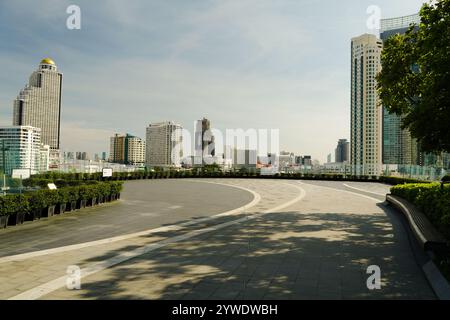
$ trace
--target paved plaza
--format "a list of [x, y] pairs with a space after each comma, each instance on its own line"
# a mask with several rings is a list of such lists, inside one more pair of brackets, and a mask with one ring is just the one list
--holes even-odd
[[[127, 182], [120, 201], [0, 231], [0, 299], [436, 299], [421, 269], [424, 256], [414, 245], [400, 215], [384, 203], [384, 196], [390, 188], [386, 185], [374, 183], [249, 179], [171, 179], [133, 181]], [[381, 290], [368, 290], [366, 283], [369, 276], [366, 272], [369, 265], [378, 265], [381, 270]], [[68, 290], [67, 286], [67, 266], [77, 266], [81, 272], [81, 290]]]

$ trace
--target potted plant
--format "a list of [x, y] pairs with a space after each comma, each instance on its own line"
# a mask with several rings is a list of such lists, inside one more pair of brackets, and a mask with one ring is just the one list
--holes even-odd
[[99, 185], [95, 184], [96, 185], [90, 185], [90, 198], [88, 202], [89, 205], [91, 206], [95, 206], [97, 203], [98, 198], [100, 194], [99, 189], [100, 188]]
[[56, 190], [42, 190], [44, 193], [45, 198], [46, 196], [46, 206], [45, 206], [43, 211], [42, 212], [42, 216], [46, 217], [50, 217], [54, 215], [55, 213], [56, 206], [58, 203], [58, 191]]
[[68, 188], [67, 189], [67, 203], [66, 210], [69, 211], [73, 211], [77, 209], [77, 202], [79, 199], [79, 187], [75, 186], [73, 186]]
[[42, 217], [42, 213], [43, 209], [47, 206], [47, 200], [45, 194], [43, 190], [38, 190], [29, 193], [26, 196], [30, 205], [29, 211], [25, 218], [26, 221], [31, 221], [39, 219]]
[[12, 205], [10, 196], [1, 196], [0, 199], [0, 228], [5, 228], [8, 224], [8, 222], [11, 210], [11, 205]]
[[29, 210], [29, 203], [27, 198], [23, 195], [7, 195], [9, 196], [5, 196], [9, 201], [10, 203], [6, 205], [10, 208], [10, 213], [8, 221], [8, 225], [16, 225], [23, 224], [25, 217]]
[[111, 184], [111, 189], [110, 187], [112, 198], [113, 200], [120, 199], [120, 193], [122, 189], [123, 183], [119, 182], [114, 182], [116, 183]]
[[55, 214], [62, 214], [65, 212], [67, 204], [68, 198], [68, 189], [66, 188], [62, 188], [57, 190], [57, 202], [56, 207]]
[[89, 199], [91, 198], [91, 193], [90, 186], [86, 185], [83, 185], [79, 186], [79, 199], [77, 204], [77, 208], [80, 209], [85, 208]]
[[102, 183], [99, 187], [99, 201], [104, 202], [108, 201], [108, 198], [110, 194], [111, 190], [110, 184], [108, 183]]

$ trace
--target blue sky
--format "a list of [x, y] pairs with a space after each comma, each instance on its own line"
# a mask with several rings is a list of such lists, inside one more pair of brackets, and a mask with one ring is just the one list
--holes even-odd
[[[109, 136], [115, 132], [126, 132], [144, 137], [147, 123], [173, 119], [192, 131], [194, 121], [206, 115], [217, 129], [233, 128], [280, 129], [280, 148], [300, 154], [309, 154], [323, 162], [334, 149], [339, 138], [349, 138], [350, 39], [366, 32], [367, 8], [371, 5], [379, 5], [383, 18], [417, 13], [423, 0], [234, 0], [84, 1], [44, 0], [39, 1], [1, 0], [0, 8], [0, 125], [11, 125], [12, 102], [42, 58], [50, 56], [64, 74], [62, 121], [62, 149], [95, 153], [109, 150]], [[81, 7], [81, 30], [66, 29], [67, 8], [71, 3]]]

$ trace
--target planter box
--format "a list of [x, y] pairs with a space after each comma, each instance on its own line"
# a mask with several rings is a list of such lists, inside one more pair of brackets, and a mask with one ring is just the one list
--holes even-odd
[[8, 221], [8, 225], [16, 225], [23, 224], [23, 223], [25, 219], [25, 213], [16, 213], [11, 215], [10, 214]]
[[77, 209], [81, 209], [86, 207], [87, 201], [88, 200], [79, 200], [77, 203]]
[[52, 217], [55, 213], [56, 206], [54, 205], [52, 206], [50, 206], [44, 209], [42, 213], [42, 216], [47, 217]]
[[66, 203], [62, 203], [56, 206], [55, 214], [63, 214], [66, 210]]
[[32, 221], [40, 219], [42, 215], [42, 210], [40, 209], [36, 209], [26, 215], [25, 218], [26, 221]]
[[77, 208], [77, 202], [75, 201], [71, 201], [66, 204], [66, 206], [65, 211], [67, 212], [71, 211], [75, 211]]
[[88, 202], [88, 206], [95, 206], [97, 203], [97, 198], [91, 198], [93, 199], [89, 199]]
[[0, 228], [6, 228], [7, 224], [8, 226], [9, 215], [2, 215], [4, 216], [0, 216]]

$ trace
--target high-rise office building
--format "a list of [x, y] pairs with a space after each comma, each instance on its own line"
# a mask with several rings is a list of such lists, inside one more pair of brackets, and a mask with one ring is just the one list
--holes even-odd
[[349, 145], [351, 144], [346, 140], [348, 139], [339, 139], [337, 146], [335, 150], [335, 162], [338, 163], [349, 162], [349, 156], [350, 150]]
[[0, 127], [0, 166], [3, 172], [10, 175], [14, 169], [25, 169], [30, 170], [30, 174], [34, 174], [48, 169], [48, 163], [41, 162], [41, 157], [45, 156], [45, 152], [48, 152], [49, 148], [41, 143], [41, 129], [29, 126], [4, 126], [6, 127]]
[[150, 124], [146, 129], [146, 165], [149, 167], [179, 167], [181, 164], [181, 160], [183, 156], [182, 143], [182, 126], [170, 121], [168, 122], [163, 122]]
[[[137, 165], [142, 166], [145, 162], [145, 157], [146, 143], [141, 138], [128, 134], [125, 135], [115, 134], [116, 135], [110, 138], [110, 157], [109, 161], [113, 163], [119, 163], [124, 164]], [[104, 156], [106, 157], [106, 153]]]
[[204, 157], [207, 156], [215, 156], [215, 149], [214, 136], [212, 135], [211, 128], [210, 120], [204, 118], [201, 120], [197, 120], [195, 128], [195, 156], [202, 160], [202, 164], [206, 163], [205, 162]]
[[[413, 139], [408, 129], [402, 129], [402, 117], [398, 115], [389, 113], [385, 107], [383, 107], [382, 146], [382, 156], [383, 164], [392, 164], [415, 165], [420, 164], [420, 156], [419, 147], [416, 139]], [[419, 14], [411, 15], [381, 20], [380, 38], [383, 42], [392, 36], [398, 34], [403, 34], [413, 25], [419, 26], [420, 18]]]
[[350, 151], [353, 174], [360, 175], [379, 175], [382, 168], [382, 114], [378, 96], [376, 89], [376, 76], [381, 70], [381, 61], [382, 41], [378, 39], [375, 35], [365, 34], [361, 36], [353, 38], [351, 42], [351, 136]]
[[29, 79], [29, 83], [20, 92], [14, 102], [13, 121], [13, 126], [32, 126], [41, 129], [41, 140], [44, 145], [49, 145], [52, 150], [58, 150], [60, 146], [60, 128], [61, 106], [62, 82], [62, 76], [53, 60], [45, 57], [40, 63], [37, 70], [32, 73]]

